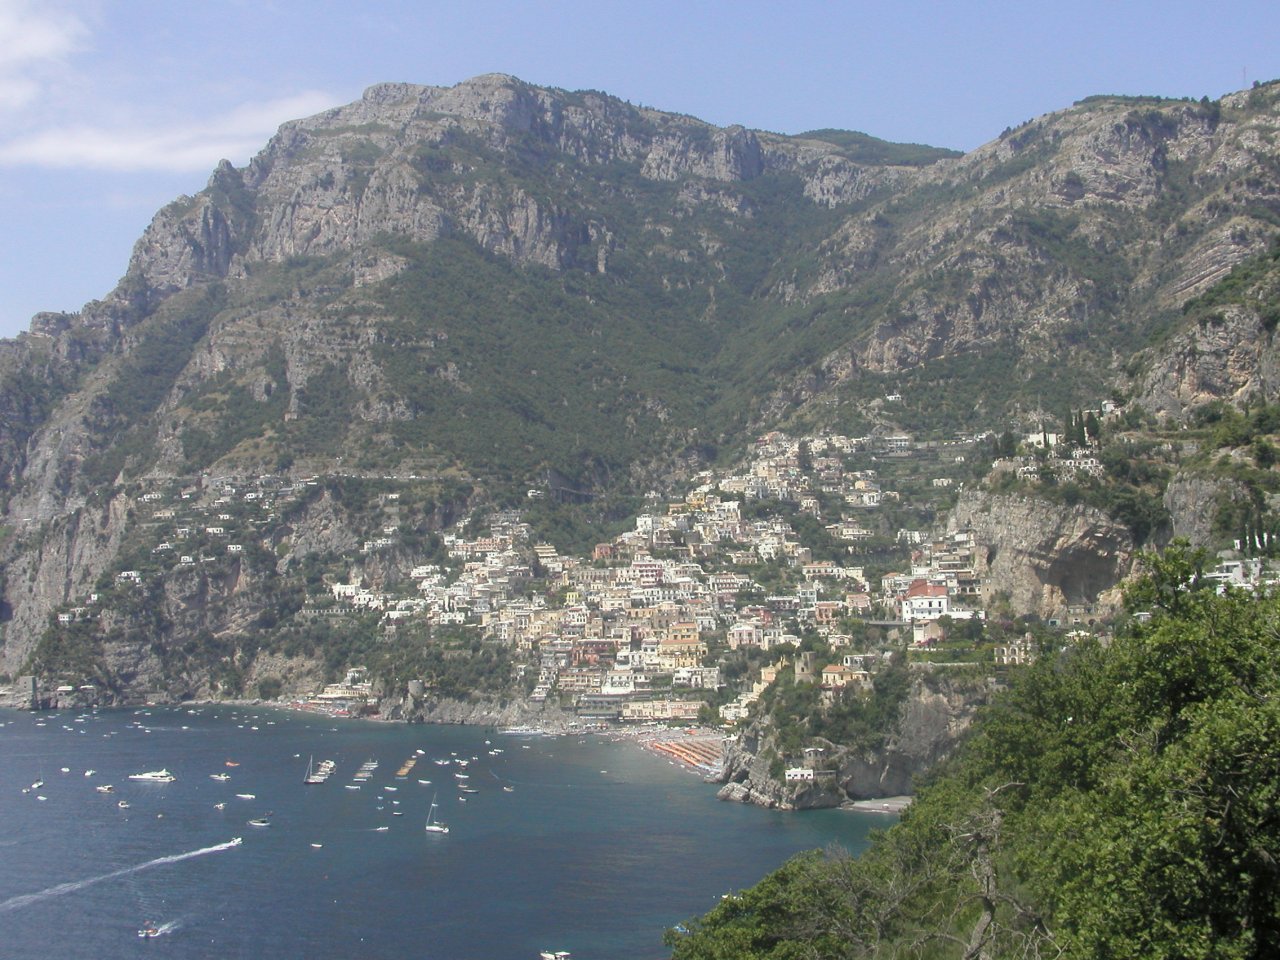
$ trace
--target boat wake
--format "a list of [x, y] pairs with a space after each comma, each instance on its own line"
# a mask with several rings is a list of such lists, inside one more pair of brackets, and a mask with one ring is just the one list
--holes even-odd
[[33, 893], [21, 895], [0, 902], [0, 914], [7, 913], [35, 903], [74, 892], [102, 882], [140, 872], [155, 867], [178, 862], [230, 849], [240, 845], [240, 839], [184, 853], [162, 857], [140, 864], [82, 880], [64, 883]]
[[173, 920], [157, 925], [150, 925], [142, 929], [138, 932], [140, 937], [153, 938], [163, 936], [172, 933], [181, 928], [181, 923], [177, 920]]

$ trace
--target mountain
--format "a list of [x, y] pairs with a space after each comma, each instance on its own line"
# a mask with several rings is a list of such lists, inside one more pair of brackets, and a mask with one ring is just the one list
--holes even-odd
[[56, 608], [75, 602], [153, 548], [135, 499], [145, 486], [201, 487], [218, 477], [330, 478], [292, 514], [264, 520], [269, 547], [214, 576], [183, 571], [167, 581], [162, 627], [131, 621], [119, 637], [163, 638], [161, 660], [182, 637], [239, 635], [299, 582], [304, 557], [337, 555], [377, 529], [381, 491], [363, 498], [357, 481], [397, 477], [420, 493], [404, 514], [425, 538], [480, 504], [514, 505], [534, 490], [550, 503], [583, 502], [601, 523], [631, 515], [644, 491], [667, 488], [711, 463], [729, 461], [765, 430], [825, 428], [852, 435], [905, 431], [924, 440], [1027, 424], [1116, 395], [1154, 416], [1184, 420], [1215, 399], [1240, 406], [1275, 399], [1274, 313], [1265, 262], [1280, 220], [1279, 85], [1267, 84], [1211, 102], [1097, 96], [1019, 126], [967, 155], [828, 129], [788, 137], [635, 106], [603, 93], [540, 88], [493, 74], [445, 88], [382, 83], [355, 103], [287, 124], [244, 169], [221, 163], [202, 192], [166, 205], [139, 239], [119, 287], [75, 314], [40, 314], [17, 340], [0, 342], [0, 492], [5, 513], [3, 606], [5, 670], [18, 669]]

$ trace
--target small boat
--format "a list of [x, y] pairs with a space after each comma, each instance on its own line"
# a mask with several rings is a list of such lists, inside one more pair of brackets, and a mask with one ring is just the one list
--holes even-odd
[[323, 844], [319, 843], [314, 843], [314, 842], [309, 845], [314, 849], [318, 849], [322, 848]]
[[119, 800], [117, 805], [119, 809], [127, 809], [131, 806], [127, 801], [123, 800]]
[[129, 775], [128, 779], [135, 781], [165, 783], [175, 782], [176, 778], [166, 769], [141, 773]]
[[270, 819], [263, 817], [251, 819], [246, 824], [255, 827], [263, 828], [271, 826]]
[[113, 785], [107, 784], [97, 786], [94, 788], [96, 792], [107, 794], [113, 793], [114, 789]]
[[84, 777], [92, 777], [97, 771], [93, 769], [88, 769], [84, 771]]
[[148, 921], [137, 932], [138, 937], [143, 938], [153, 938], [160, 936], [160, 930], [152, 923]]
[[256, 795], [251, 793], [240, 793], [235, 795], [238, 798], [246, 800], [251, 800], [256, 798]]
[[357, 790], [361, 789], [361, 784], [348, 784], [344, 787], [349, 790]]
[[221, 810], [225, 809], [225, 802], [219, 802], [214, 805], [215, 809]]
[[231, 779], [229, 774], [223, 773], [218, 773], [214, 774], [210, 774], [210, 778], [218, 781], [227, 781]]
[[510, 785], [504, 785], [502, 789], [505, 792], [511, 793], [514, 792], [514, 787]]
[[240, 846], [243, 842], [243, 838], [239, 837], [234, 837], [228, 842], [232, 846]]
[[225, 761], [225, 766], [232, 768], [237, 767], [241, 764], [230, 760]]
[[38, 779], [32, 783], [30, 789], [34, 790], [38, 789], [44, 785], [44, 781], [42, 779]]
[[379, 826], [374, 828], [375, 832], [387, 832], [390, 828], [387, 826]]
[[428, 817], [424, 829], [428, 832], [446, 834], [450, 831], [448, 826], [435, 820], [435, 813], [438, 807], [436, 800], [438, 793], [433, 798]]

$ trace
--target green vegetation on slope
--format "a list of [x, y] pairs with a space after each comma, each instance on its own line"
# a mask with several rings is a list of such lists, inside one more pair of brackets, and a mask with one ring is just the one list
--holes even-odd
[[941, 159], [955, 158], [963, 155], [960, 151], [912, 143], [898, 143], [883, 140], [861, 132], [824, 128], [804, 132], [796, 135], [796, 139], [818, 140], [838, 146], [847, 158], [857, 163], [924, 166], [934, 163]]
[[1106, 646], [1090, 640], [1042, 660], [1016, 679], [1007, 695], [986, 711], [961, 756], [926, 788], [903, 819], [860, 857], [811, 854], [797, 858], [756, 886], [668, 935], [675, 960], [749, 960], [753, 958], [1034, 957], [1260, 958], [1276, 955], [1280, 939], [1280, 699], [1280, 639], [1275, 631], [1280, 599], [1216, 594], [1201, 576], [1205, 557], [1178, 549], [1147, 559], [1146, 575], [1127, 594], [1132, 607], [1152, 614]]

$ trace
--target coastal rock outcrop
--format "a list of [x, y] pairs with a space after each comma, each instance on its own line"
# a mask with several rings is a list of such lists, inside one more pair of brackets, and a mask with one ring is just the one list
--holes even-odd
[[912, 794], [916, 779], [952, 754], [964, 736], [978, 707], [988, 700], [992, 688], [985, 677], [950, 677], [944, 669], [922, 665], [913, 675], [909, 693], [901, 705], [895, 722], [876, 747], [860, 747], [820, 741], [823, 752], [820, 770], [828, 772], [810, 781], [785, 782], [779, 772], [784, 765], [800, 765], [798, 758], [781, 758], [773, 723], [767, 715], [751, 721], [736, 737], [725, 742], [719, 799], [781, 809], [810, 809], [836, 807], [846, 802]]

